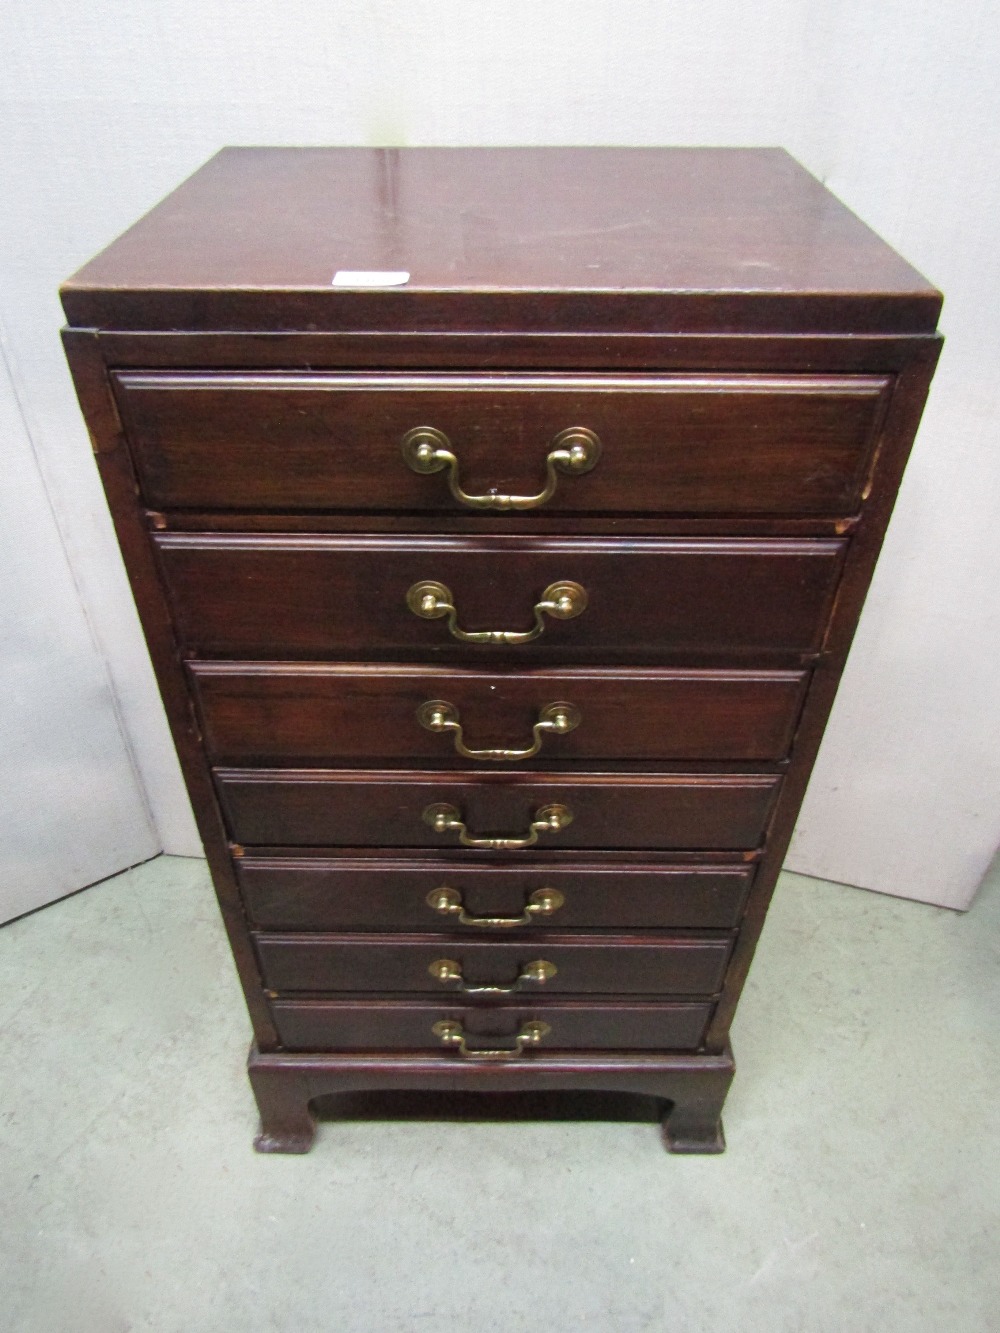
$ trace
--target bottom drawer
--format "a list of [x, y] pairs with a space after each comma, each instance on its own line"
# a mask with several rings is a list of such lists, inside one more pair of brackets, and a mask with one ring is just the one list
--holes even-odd
[[282, 1044], [289, 1050], [440, 1051], [452, 1058], [490, 1058], [483, 1053], [502, 1049], [517, 1058], [518, 1036], [538, 1025], [538, 1039], [522, 1047], [533, 1052], [580, 1050], [694, 1050], [700, 1045], [714, 1005], [710, 1002], [588, 1004], [574, 1001], [500, 1005], [487, 1008], [427, 1001], [415, 1002], [301, 1001], [281, 1000], [271, 1002], [274, 1020]]

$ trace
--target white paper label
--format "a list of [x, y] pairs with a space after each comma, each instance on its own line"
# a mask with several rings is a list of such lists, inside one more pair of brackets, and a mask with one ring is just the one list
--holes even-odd
[[406, 284], [409, 280], [411, 274], [407, 271], [362, 271], [342, 270], [336, 272], [332, 280], [332, 285], [340, 287], [355, 287], [376, 288], [400, 286]]

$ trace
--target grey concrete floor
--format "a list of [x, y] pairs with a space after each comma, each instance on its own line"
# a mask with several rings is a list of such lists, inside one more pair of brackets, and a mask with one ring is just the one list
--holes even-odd
[[0, 1327], [20, 1333], [104, 1333], [148, 1329], [188, 1333], [434, 1330], [668, 1330], [672, 1333], [848, 1333], [1000, 1329], [1000, 1029], [997, 1022], [1000, 876], [965, 916], [789, 875], [781, 883], [734, 1031], [738, 1073], [727, 1107], [728, 1153], [718, 1158], [668, 1157], [651, 1123], [350, 1120], [326, 1123], [307, 1157], [261, 1157], [250, 1149], [257, 1116], [243, 1072], [249, 1028], [202, 862], [161, 858], [0, 930]]

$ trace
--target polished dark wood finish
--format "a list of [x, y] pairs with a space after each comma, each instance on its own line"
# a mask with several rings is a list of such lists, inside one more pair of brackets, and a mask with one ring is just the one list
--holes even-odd
[[456, 962], [469, 986], [505, 987], [514, 985], [523, 968], [541, 956], [555, 967], [555, 975], [541, 983], [523, 982], [525, 997], [554, 994], [711, 994], [719, 989], [732, 944], [731, 937], [658, 937], [606, 935], [599, 940], [551, 933], [544, 942], [522, 937], [500, 941], [397, 934], [390, 942], [384, 936], [346, 935], [257, 934], [255, 940], [265, 985], [279, 991], [405, 992], [460, 993], [466, 999], [460, 984], [440, 981], [428, 969], [441, 958]]
[[506, 936], [508, 928], [464, 925], [455, 917], [436, 913], [426, 900], [431, 892], [446, 885], [459, 893], [467, 913], [478, 918], [519, 917], [535, 891], [554, 887], [565, 900], [551, 917], [535, 916], [527, 929], [540, 938], [553, 931], [701, 928], [728, 928], [737, 926], [754, 872], [750, 865], [638, 865], [631, 859], [610, 864], [553, 864], [552, 858], [524, 856], [517, 864], [485, 864], [473, 854], [441, 861], [241, 855], [234, 864], [250, 919], [259, 927], [275, 930], [446, 930], [451, 934]]
[[[543, 527], [547, 536], [574, 536], [580, 529], [581, 517], [550, 513], [540, 525], [530, 512], [503, 516], [454, 512], [446, 521], [437, 515], [418, 513], [303, 512], [295, 511], [278, 513], [235, 511], [146, 510], [146, 520], [152, 531], [180, 533], [224, 533], [246, 536], [255, 532], [290, 536], [294, 534], [438, 535], [446, 522], [449, 535], [505, 536]], [[591, 536], [614, 537], [626, 530], [630, 536], [667, 538], [686, 537], [718, 537], [720, 519], [703, 516], [630, 515], [587, 515], [585, 527]], [[729, 537], [839, 537], [853, 532], [860, 524], [860, 514], [843, 517], [727, 517], [724, 526]]]
[[216, 786], [231, 835], [240, 844], [254, 844], [457, 848], [457, 834], [439, 834], [421, 818], [427, 805], [446, 801], [458, 807], [471, 835], [520, 837], [526, 834], [537, 810], [557, 802], [570, 807], [574, 822], [560, 831], [540, 835], [539, 850], [552, 848], [749, 849], [759, 845], [782, 780], [769, 774], [635, 774], [610, 776], [572, 773], [342, 771], [314, 769], [292, 770], [249, 768], [216, 770]]
[[278, 1039], [263, 991], [257, 961], [247, 932], [245, 914], [234, 875], [222, 815], [215, 798], [211, 771], [203, 753], [193, 708], [176, 653], [176, 643], [169, 609], [155, 565], [154, 555], [136, 501], [138, 487], [107, 380], [107, 373], [94, 335], [84, 330], [64, 329], [62, 337], [77, 392], [91, 435], [95, 456], [158, 683], [212, 877], [219, 907], [242, 985], [257, 1042], [272, 1049]]
[[[227, 150], [64, 287], [65, 343], [254, 1025], [250, 1075], [261, 1111], [260, 1151], [304, 1151], [313, 1140], [315, 1107], [333, 1095], [378, 1090], [637, 1093], [657, 1101], [672, 1152], [721, 1151], [720, 1111], [734, 1070], [727, 1036], [869, 583], [937, 358], [939, 294], [783, 153], [772, 150], [315, 150]], [[545, 507], [525, 513], [471, 512], [452, 498], [443, 476], [410, 473], [397, 438], [410, 426], [431, 424], [451, 435], [467, 490], [537, 490], [550, 435], [570, 424], [598, 430], [605, 449], [594, 471], [560, 481]], [[468, 760], [414, 722], [420, 693], [430, 684], [459, 707], [470, 745], [508, 746], [528, 737], [541, 684], [576, 691], [582, 724], [519, 764]], [[469, 646], [405, 609], [406, 589], [425, 577], [451, 587], [464, 629], [525, 629], [546, 584], [571, 578], [588, 588], [588, 609], [525, 645]], [[435, 997], [423, 940], [493, 981], [558, 946], [557, 994]], [[422, 822], [423, 802], [454, 801], [473, 833], [518, 834], [541, 803], [569, 802], [575, 822], [526, 850], [464, 850]], [[457, 892], [468, 917], [520, 917], [535, 890], [559, 891], [558, 910], [513, 926], [464, 924], [426, 902], [442, 886]], [[332, 272], [347, 267], [409, 269], [406, 286], [378, 291], [331, 287]], [[715, 957], [701, 993], [676, 994], [678, 958]], [[516, 1054], [519, 1025], [544, 1019], [551, 1031]], [[430, 1030], [441, 1019], [461, 1024], [467, 1055]], [[478, 1042], [507, 1047], [507, 1058], [476, 1056]]]
[[565, 428], [582, 426], [596, 433], [603, 449], [594, 470], [579, 477], [561, 477], [555, 495], [533, 514], [542, 520], [550, 512], [623, 512], [844, 514], [858, 508], [889, 387], [886, 377], [806, 376], [575, 376], [207, 375], [125, 373], [116, 377], [117, 394], [147, 503], [156, 508], [461, 511], [442, 474], [418, 476], [405, 463], [399, 444], [409, 429], [429, 424], [447, 435], [458, 458], [463, 488], [477, 494], [538, 492], [550, 443]]
[[539, 658], [663, 656], [672, 652], [795, 654], [819, 650], [847, 542], [835, 540], [708, 540], [491, 538], [285, 537], [156, 534], [154, 540], [174, 608], [176, 630], [189, 654], [279, 659], [284, 656], [385, 656], [479, 658], [497, 657], [496, 647], [461, 644], [450, 636], [445, 619], [424, 620], [407, 609], [406, 591], [421, 579], [445, 584], [455, 596], [461, 630], [531, 630], [534, 606], [550, 584], [571, 579], [585, 588], [589, 601], [583, 613], [568, 621], [548, 618], [541, 638], [505, 652], [525, 664]]
[[707, 1040], [709, 1049], [720, 1050], [728, 1040], [729, 1029], [754, 953], [822, 737], [881, 546], [940, 351], [940, 340], [934, 339], [915, 349], [911, 362], [899, 375], [895, 393], [896, 411], [887, 422], [880, 447], [879, 468], [864, 520], [854, 535], [829, 626], [826, 657], [816, 671], [795, 742], [796, 759], [783, 786], [768, 836], [768, 861], [758, 878], [734, 954], [724, 994], [713, 1018]]
[[193, 366], [224, 370], [366, 371], [376, 367], [391, 370], [466, 371], [471, 364], [482, 370], [609, 371], [718, 372], [768, 374], [880, 374], [894, 377], [939, 344], [936, 336], [921, 338], [905, 333], [852, 333], [849, 337], [819, 332], [739, 334], [723, 332], [703, 333], [666, 328], [645, 332], [554, 329], [497, 333], [438, 330], [381, 332], [361, 329], [305, 332], [258, 330], [250, 337], [238, 332], [185, 329], [165, 333], [130, 329], [96, 329], [92, 335], [108, 366], [143, 371], [154, 369], [187, 371]]
[[451, 734], [430, 732], [418, 721], [418, 710], [426, 701], [447, 700], [458, 709], [466, 748], [529, 748], [533, 725], [544, 705], [568, 699], [580, 712], [580, 724], [566, 735], [546, 734], [539, 755], [517, 762], [519, 767], [578, 760], [777, 760], [787, 755], [809, 679], [803, 671], [707, 671], [567, 669], [489, 672], [474, 669], [320, 664], [191, 662], [189, 666], [207, 750], [221, 763], [292, 761], [315, 763], [378, 759], [391, 764], [420, 759], [462, 763]]
[[[532, 1062], [549, 1050], [695, 1050], [701, 1042], [712, 1007], [710, 1000], [599, 1003], [530, 997], [513, 998], [487, 1006], [445, 998], [438, 1000], [328, 1000], [278, 999], [272, 1006], [283, 1043], [289, 1050], [441, 1050], [441, 1039], [433, 1033], [434, 1023], [445, 1020], [459, 1021], [470, 1037], [470, 1046], [513, 1047], [513, 1037], [525, 1022], [541, 1019], [553, 1029], [540, 1048], [529, 1057]], [[476, 1068], [475, 1061], [462, 1061], [462, 1066]]]
[[[646, 1096], [661, 1107], [664, 1143], [672, 1153], [720, 1153], [726, 1148], [720, 1116], [735, 1069], [730, 1047], [718, 1053], [685, 1054], [675, 1050], [636, 1054], [593, 1050], [584, 1056], [573, 1054], [530, 1055], [525, 1061], [471, 1061], [463, 1065], [422, 1054], [395, 1054], [384, 1049], [358, 1054], [345, 1052], [342, 1044], [331, 1054], [322, 1054], [320, 1031], [313, 1027], [309, 1042], [311, 1053], [263, 1052], [252, 1046], [248, 1062], [248, 1072], [261, 1113], [261, 1129], [254, 1143], [259, 1152], [305, 1153], [312, 1145], [316, 1127], [314, 1107], [322, 1099], [359, 1090], [421, 1090], [489, 1094], [567, 1090], [574, 1092], [606, 1091]], [[677, 1032], [665, 1006], [659, 1020], [661, 1035], [666, 1026]]]
[[[781, 149], [517, 148], [316, 149], [227, 148], [63, 286], [63, 302], [70, 324], [117, 329], [511, 331], [558, 330], [933, 333], [941, 295]], [[358, 268], [410, 272], [406, 286], [381, 291], [330, 288], [335, 271]]]

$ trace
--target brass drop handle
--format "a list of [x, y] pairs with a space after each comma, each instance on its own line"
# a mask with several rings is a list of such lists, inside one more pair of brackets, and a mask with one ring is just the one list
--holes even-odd
[[437, 959], [428, 966], [429, 974], [442, 983], [457, 983], [456, 990], [464, 994], [477, 995], [503, 995], [515, 993], [525, 984], [543, 985], [557, 973], [557, 967], [547, 960], [541, 959], [532, 961], [524, 965], [511, 985], [469, 985], [464, 978], [461, 962], [450, 959]]
[[527, 643], [539, 637], [545, 630], [544, 615], [566, 621], [580, 615], [587, 605], [587, 593], [581, 585], [571, 581], [559, 581], [548, 586], [533, 607], [534, 625], [527, 631], [465, 631], [457, 625], [457, 612], [450, 589], [442, 583], [431, 580], [423, 580], [411, 586], [407, 593], [406, 602], [411, 613], [425, 619], [439, 619], [447, 616], [449, 633], [463, 643], [502, 645], [518, 645]]
[[466, 1034], [461, 1024], [453, 1020], [440, 1020], [433, 1025], [432, 1031], [441, 1041], [443, 1045], [457, 1047], [461, 1056], [470, 1059], [493, 1060], [505, 1060], [517, 1058], [529, 1047], [537, 1045], [551, 1032], [550, 1024], [534, 1019], [524, 1023], [514, 1038], [515, 1044], [513, 1048], [486, 1049], [468, 1047]]
[[521, 915], [512, 917], [482, 917], [469, 915], [464, 906], [461, 894], [453, 888], [445, 886], [431, 891], [425, 901], [436, 912], [442, 915], [456, 917], [460, 924], [473, 927], [507, 929], [530, 924], [537, 919], [551, 916], [565, 904], [564, 895], [556, 889], [540, 888], [530, 894]]
[[423, 820], [437, 833], [457, 832], [459, 843], [465, 847], [495, 850], [512, 850], [534, 846], [541, 833], [555, 833], [567, 828], [573, 819], [572, 811], [566, 806], [559, 804], [546, 805], [536, 810], [527, 834], [521, 837], [471, 837], [457, 807], [448, 803], [433, 803], [423, 810]]
[[417, 711], [417, 719], [422, 727], [436, 734], [452, 733], [457, 754], [470, 759], [503, 762], [529, 759], [539, 753], [545, 734], [564, 735], [575, 729], [581, 721], [580, 712], [572, 704], [559, 702], [543, 705], [532, 728], [533, 741], [529, 746], [519, 749], [473, 749], [466, 746], [458, 709], [451, 703], [441, 700], [428, 700]]
[[401, 441], [403, 456], [411, 470], [421, 475], [432, 475], [447, 468], [449, 489], [454, 498], [465, 506], [480, 510], [518, 511], [538, 508], [548, 502], [555, 493], [560, 473], [571, 476], [587, 473], [595, 467], [601, 452], [601, 441], [595, 433], [585, 427], [571, 427], [558, 433], [551, 442], [546, 459], [547, 483], [536, 495], [510, 495], [491, 492], [480, 495], [469, 494], [462, 489], [459, 479], [459, 464], [448, 436], [434, 427], [422, 426], [409, 430]]

